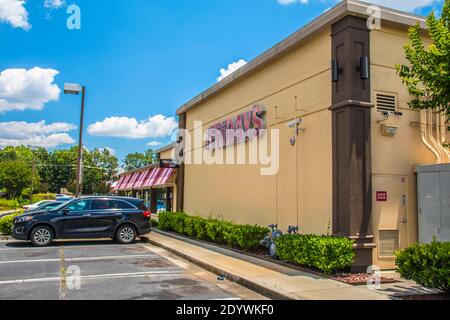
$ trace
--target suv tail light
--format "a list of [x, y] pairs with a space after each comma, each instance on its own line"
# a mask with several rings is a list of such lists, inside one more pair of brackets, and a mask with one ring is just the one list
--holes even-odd
[[151, 217], [151, 212], [149, 210], [145, 210], [143, 213], [144, 217]]

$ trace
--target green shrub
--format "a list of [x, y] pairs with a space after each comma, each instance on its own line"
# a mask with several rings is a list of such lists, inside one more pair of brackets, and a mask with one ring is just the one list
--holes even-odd
[[197, 217], [197, 218], [193, 220], [195, 231], [195, 237], [200, 240], [208, 240], [208, 238], [206, 230], [206, 222], [207, 220], [200, 217]]
[[207, 239], [215, 243], [221, 244], [225, 244], [226, 243], [224, 237], [224, 229], [228, 223], [223, 221], [212, 219], [208, 219], [205, 224]]
[[0, 218], [0, 234], [5, 235], [11, 235], [13, 226], [13, 221], [16, 216], [21, 214], [23, 213], [17, 213], [19, 214], [14, 214], [10, 215]]
[[231, 228], [234, 235], [234, 244], [240, 248], [245, 250], [249, 250], [257, 248], [260, 244], [260, 242], [264, 237], [268, 235], [270, 229], [257, 226], [249, 225], [238, 225]]
[[164, 213], [160, 213], [159, 216], [159, 226], [161, 230], [174, 231], [183, 234], [184, 228], [184, 220], [188, 217], [187, 215], [183, 213], [178, 213], [166, 212]]
[[277, 249], [277, 253], [280, 259], [309, 267], [317, 268], [327, 274], [351, 266], [354, 258], [353, 242], [346, 238], [325, 236], [309, 235], [300, 235], [284, 235], [276, 240]]
[[3, 210], [14, 210], [19, 208], [19, 202], [16, 200], [10, 200], [0, 199], [0, 211]]
[[200, 240], [204, 240], [220, 244], [226, 244], [230, 246], [234, 246], [246, 250], [253, 249], [260, 245], [260, 241], [268, 234], [269, 229], [257, 226], [245, 225], [235, 225], [229, 222], [215, 219], [206, 219], [201, 217], [189, 216], [183, 213], [159, 213], [159, 227], [161, 230], [172, 231], [190, 236]]
[[398, 271], [403, 278], [412, 280], [423, 286], [431, 288], [438, 288], [449, 294], [450, 294], [450, 242], [441, 243], [434, 240], [431, 244], [417, 244], [396, 253], [396, 264], [398, 268]]
[[195, 237], [196, 235], [196, 229], [195, 220], [199, 219], [195, 217], [186, 217], [184, 220], [184, 224], [183, 233], [191, 237]]

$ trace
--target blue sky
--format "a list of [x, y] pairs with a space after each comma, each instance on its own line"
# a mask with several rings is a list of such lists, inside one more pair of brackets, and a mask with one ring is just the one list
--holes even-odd
[[[80, 97], [63, 95], [61, 91], [65, 82], [80, 83], [87, 87], [85, 127], [85, 143], [88, 148], [112, 148], [120, 159], [128, 153], [146, 150], [148, 142], [154, 147], [168, 143], [176, 122], [175, 112], [178, 107], [217, 81], [221, 68], [227, 69], [234, 62], [239, 66], [251, 60], [307, 23], [338, 2], [334, 0], [130, 0], [64, 0], [0, 0], [0, 147], [10, 144], [26, 144], [57, 148], [68, 147], [76, 143], [79, 118]], [[427, 15], [433, 7], [441, 9], [441, 0], [378, 0], [372, 1]], [[65, 10], [74, 3], [81, 9], [81, 30], [69, 30], [65, 24], [70, 15]]]

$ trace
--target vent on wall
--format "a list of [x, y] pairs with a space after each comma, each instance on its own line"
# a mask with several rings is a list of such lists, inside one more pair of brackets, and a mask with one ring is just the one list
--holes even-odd
[[377, 110], [383, 112], [390, 112], [395, 113], [397, 110], [397, 99], [396, 95], [388, 94], [377, 93], [376, 96], [376, 102]]
[[380, 230], [379, 233], [378, 249], [379, 253], [379, 257], [393, 257], [396, 251], [399, 250], [399, 231], [397, 230]]

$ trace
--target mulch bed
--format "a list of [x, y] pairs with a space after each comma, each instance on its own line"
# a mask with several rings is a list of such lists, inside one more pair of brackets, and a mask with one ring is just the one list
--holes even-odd
[[[358, 286], [363, 285], [367, 285], [368, 281], [369, 283], [374, 281], [374, 276], [373, 274], [363, 273], [349, 274], [351, 273], [342, 273], [344, 274], [339, 274], [331, 276], [332, 279], [352, 285]], [[383, 284], [396, 283], [401, 282], [392, 278], [382, 277], [380, 278], [381, 284]]]

